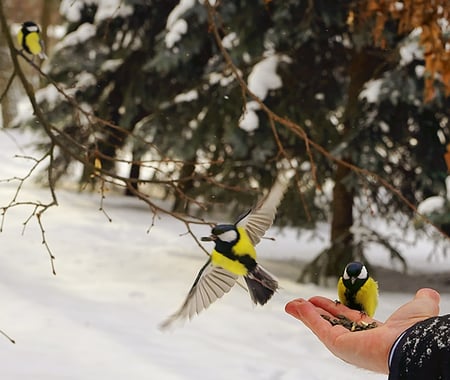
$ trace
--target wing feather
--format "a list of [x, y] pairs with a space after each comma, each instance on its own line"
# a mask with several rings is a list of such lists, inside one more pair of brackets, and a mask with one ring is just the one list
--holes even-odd
[[249, 237], [254, 245], [258, 244], [261, 239], [266, 232], [272, 225], [276, 215], [277, 209], [288, 187], [293, 174], [293, 172], [291, 171], [282, 170], [278, 175], [270, 191], [258, 204], [255, 208], [243, 216], [236, 224], [239, 227], [244, 227], [248, 233]]
[[206, 264], [200, 270], [194, 283], [180, 309], [165, 320], [160, 326], [161, 329], [166, 329], [172, 326], [175, 321], [180, 320], [192, 319], [193, 317], [209, 307], [213, 303], [220, 298], [232, 288], [237, 280], [238, 276], [231, 273], [220, 267], [213, 266], [209, 259]]

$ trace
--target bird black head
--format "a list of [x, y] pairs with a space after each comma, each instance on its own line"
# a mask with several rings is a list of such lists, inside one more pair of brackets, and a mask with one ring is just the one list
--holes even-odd
[[363, 285], [369, 277], [368, 272], [366, 268], [362, 263], [358, 262], [350, 262], [345, 268], [342, 277], [344, 285], [348, 288], [353, 289], [357, 289]]
[[22, 24], [22, 31], [30, 33], [33, 32], [38, 32], [40, 31], [38, 25], [32, 21], [27, 21]]
[[210, 237], [202, 237], [201, 240], [204, 241], [215, 241], [216, 243], [220, 242], [233, 244], [239, 239], [239, 234], [237, 230], [235, 225], [229, 224], [220, 224], [212, 228]]

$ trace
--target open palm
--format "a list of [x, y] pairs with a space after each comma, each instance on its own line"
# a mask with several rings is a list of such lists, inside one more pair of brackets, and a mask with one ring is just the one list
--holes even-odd
[[[320, 296], [313, 297], [309, 300], [297, 299], [287, 303], [285, 311], [303, 322], [324, 344], [334, 355], [351, 364], [380, 373], [388, 373], [388, 358], [390, 349], [397, 338], [408, 328], [418, 322], [438, 314], [440, 297], [438, 292], [425, 288], [419, 290], [411, 301], [398, 308], [384, 323], [371, 318], [334, 301]], [[351, 331], [340, 325], [333, 325], [322, 317], [322, 315], [330, 317], [343, 316], [355, 322], [377, 323], [377, 328], [360, 331]]]

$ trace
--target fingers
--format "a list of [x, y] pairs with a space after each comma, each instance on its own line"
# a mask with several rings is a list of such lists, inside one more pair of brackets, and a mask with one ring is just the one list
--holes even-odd
[[307, 316], [309, 320], [313, 320], [319, 317], [322, 321], [323, 319], [320, 315], [326, 315], [332, 317], [343, 316], [353, 321], [359, 321], [363, 320], [369, 323], [375, 320], [364, 314], [359, 311], [351, 309], [340, 303], [321, 296], [315, 296], [307, 301], [303, 299], [299, 299], [292, 301], [285, 306], [285, 311], [304, 322]]
[[359, 321], [363, 320], [369, 323], [375, 320], [364, 314], [359, 311], [351, 309], [344, 305], [339, 302], [333, 301], [324, 297], [316, 296], [317, 297], [312, 297], [309, 301], [314, 305], [324, 310], [332, 316], [344, 316], [349, 319], [353, 321]]
[[[312, 302], [302, 299], [298, 299], [288, 303], [285, 308], [285, 311], [289, 314], [302, 321], [308, 328], [312, 330], [315, 335], [327, 345], [329, 344], [330, 339], [333, 340], [339, 335], [343, 333], [348, 333], [347, 329], [341, 326], [333, 326], [320, 315], [324, 314], [328, 314], [326, 310], [316, 306]], [[333, 301], [329, 300], [331, 303], [335, 303]]]
[[[310, 329], [313, 326], [319, 326], [323, 323], [325, 325], [329, 326], [329, 322], [321, 317], [321, 312], [311, 303], [303, 299], [297, 299], [288, 303], [285, 307], [285, 311], [289, 314], [300, 320], [306, 324]], [[325, 311], [322, 312], [325, 313]]]
[[351, 310], [342, 305], [336, 305], [334, 301], [321, 297], [313, 297], [308, 301], [301, 299], [295, 300], [288, 303], [285, 308], [286, 312], [301, 320], [323, 343], [333, 354], [345, 361], [359, 367], [382, 373], [388, 373], [387, 362], [388, 353], [394, 339], [394, 337], [386, 343], [383, 342], [382, 336], [382, 327], [365, 331], [353, 332], [340, 325], [333, 325], [320, 316], [324, 313], [329, 313], [333, 315], [337, 312], [361, 318], [361, 314], [357, 311]]

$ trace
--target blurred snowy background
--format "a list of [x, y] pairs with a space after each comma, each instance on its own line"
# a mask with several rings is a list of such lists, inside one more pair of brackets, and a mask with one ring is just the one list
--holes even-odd
[[[49, 60], [30, 62], [4, 34], [0, 38], [0, 89], [2, 105], [0, 137], [0, 206], [2, 210], [0, 241], [0, 328], [17, 341], [14, 346], [0, 335], [1, 379], [90, 379], [270, 380], [381, 379], [386, 377], [351, 367], [332, 356], [303, 325], [284, 312], [284, 305], [293, 298], [321, 295], [336, 299], [335, 278], [326, 286], [296, 282], [302, 269], [321, 252], [328, 259], [309, 272], [309, 280], [321, 284], [339, 271], [349, 253], [365, 255], [380, 285], [380, 305], [375, 317], [383, 321], [421, 287], [430, 286], [442, 293], [442, 314], [450, 311], [450, 266], [448, 241], [415, 213], [415, 207], [441, 228], [450, 228], [450, 185], [444, 186], [450, 164], [450, 66], [448, 43], [450, 4], [444, 0], [416, 3], [395, 0], [355, 2], [270, 1], [208, 2], [201, 0], [4, 0], [0, 2], [0, 19], [14, 40], [21, 23], [31, 18], [40, 24]], [[278, 224], [288, 226], [267, 231], [276, 240], [263, 240], [257, 247], [260, 262], [279, 278], [281, 289], [265, 307], [254, 307], [244, 289], [237, 287], [184, 327], [164, 334], [157, 325], [180, 306], [206, 256], [188, 233], [186, 225], [168, 215], [173, 211], [194, 213], [199, 204], [207, 207], [206, 220], [229, 223], [230, 214], [244, 211], [272, 182], [282, 158], [289, 158], [296, 170], [298, 187], [291, 187], [279, 209]], [[123, 195], [126, 190], [166, 209], [155, 217], [146, 203]], [[48, 208], [37, 221], [35, 205], [51, 202], [54, 189], [59, 206]], [[49, 156], [38, 162], [45, 152], [52, 154], [50, 176], [59, 183], [52, 189], [46, 184]], [[209, 234], [209, 226], [189, 224], [197, 238]], [[403, 274], [401, 260], [391, 260], [391, 254], [401, 254], [409, 270]], [[55, 276], [45, 243], [54, 255]], [[38, 168], [23, 182], [35, 164]], [[441, 206], [431, 211], [430, 202]]]
[[[183, 327], [170, 332], [162, 332], [157, 328], [160, 322], [178, 308], [205, 259], [205, 255], [186, 232], [185, 225], [166, 216], [158, 217], [152, 229], [152, 216], [147, 207], [136, 199], [112, 193], [106, 196], [104, 206], [112, 221], [111, 223], [99, 209], [101, 193], [58, 190], [59, 206], [49, 210], [43, 216], [46, 238], [55, 256], [56, 276], [52, 275], [48, 255], [42, 243], [41, 232], [34, 217], [24, 229], [23, 224], [32, 210], [26, 206], [8, 209], [1, 234], [0, 297], [3, 306], [0, 315], [0, 328], [16, 340], [15, 346], [0, 336], [0, 355], [2, 359], [2, 378], [15, 380], [84, 379], [134, 380], [155, 379], [219, 379], [242, 378], [252, 380], [327, 380], [333, 378], [360, 379], [382, 379], [386, 377], [354, 368], [332, 356], [307, 328], [284, 312], [284, 305], [293, 298], [321, 295], [336, 299], [336, 288], [295, 283], [301, 264], [297, 260], [310, 260], [328, 241], [306, 235], [299, 239], [295, 231], [287, 228], [280, 231], [273, 227], [267, 236], [276, 236], [276, 241], [263, 240], [257, 247], [261, 262], [280, 279], [281, 289], [267, 305], [261, 308], [253, 306], [247, 293], [238, 286], [202, 314]], [[0, 131], [0, 179], [25, 176], [33, 162], [20, 156], [33, 155], [33, 135], [10, 131]], [[397, 292], [383, 291], [383, 280], [379, 278], [381, 290], [377, 319], [383, 321], [400, 305], [409, 300], [420, 286], [428, 284], [419, 277], [412, 277], [405, 281], [400, 273], [398, 280], [389, 280], [400, 287]], [[407, 258], [412, 273], [419, 271], [423, 273], [450, 270], [450, 260], [441, 258], [428, 262], [423, 253], [433, 246], [422, 241], [408, 249]], [[19, 196], [24, 200], [45, 200], [50, 196], [47, 190], [29, 180]], [[13, 180], [0, 184], [0, 204], [5, 205], [12, 199], [18, 184]], [[375, 248], [371, 255], [374, 264], [390, 268], [391, 264], [387, 253]], [[446, 293], [442, 295], [442, 313], [450, 312], [450, 295]], [[198, 237], [210, 233], [207, 226], [198, 226], [195, 231]], [[443, 282], [436, 282], [434, 288], [447, 290]], [[324, 228], [317, 234], [326, 237], [328, 231]]]

